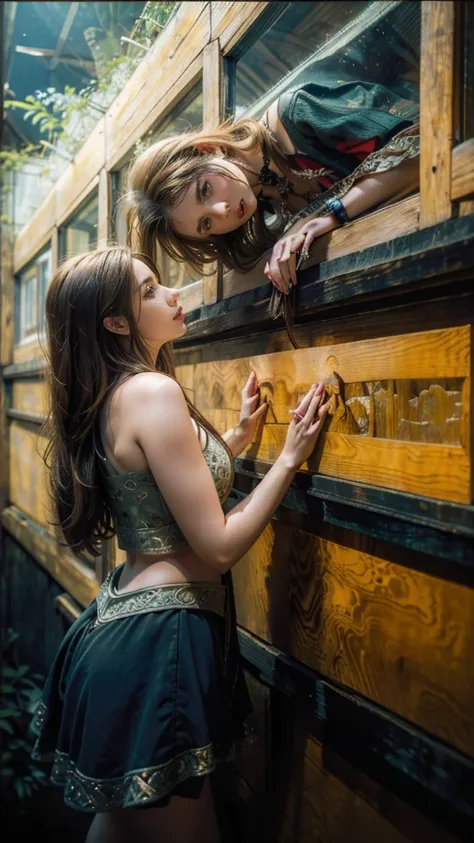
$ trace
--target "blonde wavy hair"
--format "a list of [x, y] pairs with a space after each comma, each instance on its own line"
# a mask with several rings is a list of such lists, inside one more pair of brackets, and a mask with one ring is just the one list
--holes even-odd
[[169, 213], [179, 202], [190, 185], [207, 173], [229, 174], [215, 158], [215, 147], [220, 148], [227, 159], [235, 159], [238, 154], [258, 148], [284, 172], [290, 172], [287, 156], [272, 138], [263, 125], [256, 121], [248, 119], [234, 124], [224, 123], [212, 131], [193, 131], [157, 142], [139, 155], [132, 163], [128, 176], [128, 191], [122, 199], [125, 209], [128, 243], [155, 261], [157, 260], [157, 244], [174, 260], [185, 262], [201, 273], [204, 265], [219, 259], [228, 267], [244, 272], [252, 268], [281, 233], [280, 227], [270, 231], [259, 208], [247, 222], [235, 230], [223, 235], [211, 235], [205, 239], [190, 237], [175, 233]]

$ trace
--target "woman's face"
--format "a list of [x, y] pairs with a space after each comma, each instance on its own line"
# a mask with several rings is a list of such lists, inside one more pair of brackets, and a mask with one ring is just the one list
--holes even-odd
[[211, 159], [212, 163], [218, 163], [226, 173], [209, 172], [191, 183], [180, 201], [170, 212], [171, 223], [177, 235], [181, 235], [206, 240], [209, 236], [229, 233], [243, 225], [256, 212], [257, 200], [244, 173], [236, 164], [221, 157]]
[[175, 340], [186, 333], [186, 326], [182, 309], [178, 303], [179, 291], [161, 285], [148, 266], [138, 259], [133, 259], [133, 266], [136, 286], [134, 290], [133, 301], [133, 308], [138, 331], [144, 342], [151, 348], [158, 349], [167, 342]]

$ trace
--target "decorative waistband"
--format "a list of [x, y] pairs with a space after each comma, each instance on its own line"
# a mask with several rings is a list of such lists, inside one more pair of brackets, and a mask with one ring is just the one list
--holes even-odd
[[120, 567], [111, 572], [103, 584], [96, 598], [97, 608], [97, 618], [93, 625], [98, 625], [121, 618], [163, 610], [176, 609], [187, 609], [209, 611], [224, 617], [226, 606], [226, 586], [213, 582], [196, 582], [176, 584], [168, 584], [138, 589], [130, 592], [118, 593], [115, 586], [120, 574]]

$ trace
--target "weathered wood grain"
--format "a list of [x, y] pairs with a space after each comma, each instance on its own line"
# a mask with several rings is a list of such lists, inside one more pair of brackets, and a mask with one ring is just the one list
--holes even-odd
[[211, 39], [219, 38], [224, 56], [230, 52], [265, 10], [268, 6], [269, 2], [210, 2], [211, 12]]
[[470, 620], [474, 607], [474, 592], [469, 588], [385, 560], [364, 550], [365, 540], [361, 536], [358, 544], [353, 538], [349, 546], [312, 536], [274, 521], [247, 555], [233, 569], [238, 621], [244, 628], [329, 678], [347, 686], [468, 753], [474, 751], [474, 689], [471, 681], [470, 656], [474, 642], [474, 628]]
[[98, 585], [91, 570], [77, 560], [69, 551], [59, 546], [52, 536], [46, 531], [44, 527], [28, 517], [13, 505], [2, 511], [0, 518], [2, 527], [16, 539], [48, 572], [82, 607], [88, 606], [98, 592]]
[[64, 615], [71, 625], [81, 614], [81, 609], [70, 596], [68, 593], [64, 593], [59, 595], [55, 598], [54, 603], [60, 613]]
[[451, 179], [453, 115], [454, 44], [455, 40], [454, 29], [455, 22], [454, 3], [431, 0], [422, 4], [420, 79], [420, 123], [422, 127], [420, 150], [420, 226], [424, 227], [436, 224], [451, 217], [452, 213], [451, 198]]
[[278, 843], [309, 843], [315, 841], [319, 843], [345, 843], [349, 839], [355, 843], [379, 843], [382, 839], [388, 843], [408, 843], [409, 839], [403, 834], [372, 806], [326, 769], [323, 756], [323, 746], [309, 736], [302, 747], [297, 741], [294, 751], [291, 766], [293, 772], [286, 797], [284, 823]]
[[28, 340], [20, 343], [14, 346], [13, 355], [13, 362], [16, 364], [21, 364], [44, 355], [41, 343], [37, 336], [33, 336]]
[[[183, 4], [136, 70], [106, 114], [107, 134], [107, 169], [111, 170], [121, 165], [137, 140], [162, 117], [188, 92], [198, 79], [202, 68], [202, 54], [204, 47], [210, 40], [210, 19], [208, 2], [193, 2]], [[149, 80], [156, 77], [156, 84], [151, 86]]]
[[179, 302], [186, 314], [190, 313], [197, 308], [203, 305], [203, 281], [199, 280], [182, 288], [180, 292]]
[[[301, 735], [304, 728], [301, 724], [297, 727], [287, 772], [288, 786], [282, 791], [285, 802], [284, 821], [280, 842], [287, 843], [322, 841], [329, 843], [344, 843], [348, 839], [360, 842], [381, 840], [416, 843], [426, 840], [436, 843], [455, 843], [459, 838], [414, 809], [406, 802], [336, 754], [326, 739], [319, 740], [311, 735]], [[282, 770], [279, 777], [284, 777], [286, 771]]]
[[459, 200], [474, 195], [474, 138], [471, 138], [463, 143], [455, 147], [453, 151], [452, 177], [451, 184], [451, 200]]
[[[307, 268], [323, 261], [330, 260], [367, 248], [410, 233], [417, 230], [419, 223], [420, 200], [418, 195], [403, 200], [393, 205], [376, 211], [352, 222], [316, 240], [311, 247], [310, 257], [304, 267]], [[264, 257], [253, 270], [244, 274], [231, 271], [225, 273], [224, 280], [223, 298], [257, 287], [267, 282], [262, 270], [268, 258]]]
[[111, 205], [112, 197], [111, 176], [103, 166], [99, 174], [98, 193], [98, 217], [97, 240], [97, 248], [101, 249], [106, 247], [111, 236], [111, 229], [112, 209]]
[[34, 214], [26, 227], [19, 233], [14, 242], [13, 263], [14, 272], [17, 273], [31, 261], [35, 256], [48, 242], [51, 238], [57, 217], [56, 202], [56, 186], [51, 191]]
[[47, 471], [40, 454], [46, 446], [46, 440], [38, 435], [38, 427], [13, 421], [10, 428], [10, 501], [22, 511], [44, 527], [53, 534], [54, 530], [49, 525], [52, 519], [51, 503], [49, 497]]
[[32, 379], [17, 380], [13, 384], [13, 395], [12, 406], [16, 409], [33, 413], [46, 414], [48, 411], [48, 402], [47, 389], [44, 380]]

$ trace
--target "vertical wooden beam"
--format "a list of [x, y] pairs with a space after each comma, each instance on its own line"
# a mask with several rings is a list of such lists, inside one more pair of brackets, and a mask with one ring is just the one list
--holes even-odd
[[[461, 48], [462, 72], [461, 86], [462, 108], [462, 140], [464, 141], [474, 137], [474, 8], [472, 3], [465, 0], [457, 5], [456, 9], [460, 6], [460, 28], [462, 40]], [[474, 213], [474, 199], [467, 199], [459, 202], [459, 215], [462, 216]]]
[[451, 165], [453, 138], [453, 107], [455, 20], [455, 3], [451, 0], [425, 0], [422, 5], [420, 76], [421, 80], [420, 97], [421, 146], [420, 153], [420, 227], [426, 227], [444, 221], [452, 216], [452, 207], [450, 198], [451, 182]]
[[[223, 120], [223, 64], [219, 40], [217, 38], [204, 47], [203, 58], [203, 129], [212, 130]], [[203, 279], [203, 301], [205, 305], [214, 303], [222, 297], [222, 264], [217, 263], [206, 266], [206, 274]]]
[[97, 241], [97, 248], [101, 249], [106, 247], [109, 240], [111, 227], [111, 197], [112, 193], [111, 184], [111, 177], [104, 166], [99, 173], [98, 198], [98, 218]]
[[58, 228], [59, 227], [55, 226], [52, 232], [51, 239], [51, 277], [56, 271], [58, 266], [59, 258], [59, 237]]
[[13, 225], [3, 223], [2, 227], [1, 250], [0, 311], [0, 510], [4, 508], [9, 498], [9, 424], [7, 414], [10, 404], [11, 385], [1, 377], [1, 367], [6, 366], [13, 361], [14, 332], [14, 284], [13, 261]]

